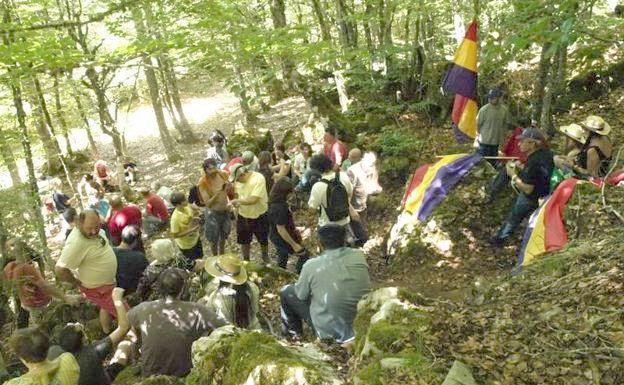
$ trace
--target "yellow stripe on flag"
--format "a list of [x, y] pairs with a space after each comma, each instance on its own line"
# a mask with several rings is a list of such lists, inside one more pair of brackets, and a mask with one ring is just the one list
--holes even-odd
[[454, 59], [454, 63], [469, 70], [476, 73], [477, 71], [477, 46], [476, 42], [468, 39], [464, 39], [456, 52]]
[[477, 119], [478, 107], [476, 102], [471, 99], [465, 104], [464, 109], [460, 118], [458, 125], [459, 130], [469, 137], [475, 139], [477, 132]]
[[545, 245], [545, 231], [544, 216], [546, 204], [541, 207], [535, 224], [533, 230], [529, 239], [527, 242], [522, 263], [523, 266], [530, 264], [536, 257], [545, 253], [546, 252]]
[[456, 154], [452, 155], [448, 155], [442, 158], [429, 168], [418, 187], [414, 189], [408, 198], [405, 205], [405, 210], [411, 214], [415, 214], [420, 208], [425, 192], [435, 177], [439, 169], [460, 158], [467, 156], [464, 154]]

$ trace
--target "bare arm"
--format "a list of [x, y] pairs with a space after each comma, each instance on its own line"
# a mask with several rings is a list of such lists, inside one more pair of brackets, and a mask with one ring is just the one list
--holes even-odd
[[522, 192], [527, 195], [530, 195], [533, 191], [535, 186], [524, 182], [517, 175], [512, 178], [512, 180], [518, 189]]
[[55, 269], [55, 273], [59, 279], [60, 280], [69, 283], [75, 287], [77, 287], [81, 285], [81, 281], [76, 278], [71, 271], [71, 270], [64, 267], [56, 266]]
[[125, 304], [123, 301], [123, 297], [124, 289], [123, 289], [117, 287], [113, 289], [112, 296], [116, 312], [118, 324], [117, 327], [109, 336], [112, 342], [113, 346], [115, 346], [124, 339], [126, 335], [130, 329], [130, 324], [127, 316], [127, 312]]
[[304, 248], [296, 242], [291, 236], [284, 225], [276, 225], [276, 229], [281, 238], [291, 246], [295, 252], [299, 252], [300, 250]]
[[79, 304], [81, 296], [77, 296], [67, 295], [64, 291], [57, 287], [43, 280], [39, 286], [45, 293], [66, 303], [72, 306], [76, 306]]

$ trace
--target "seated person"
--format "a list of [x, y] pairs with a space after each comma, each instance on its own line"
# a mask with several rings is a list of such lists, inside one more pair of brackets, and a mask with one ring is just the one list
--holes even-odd
[[[110, 205], [111, 205], [110, 216], [108, 222], [108, 229], [112, 243], [116, 246], [121, 242], [121, 233], [126, 226], [135, 226], [140, 230], [142, 227], [142, 214], [140, 209], [136, 205], [130, 204], [125, 205], [121, 196], [116, 195], [111, 198]], [[143, 250], [142, 243], [139, 238], [139, 249]]]
[[117, 261], [117, 271], [116, 278], [117, 286], [127, 291], [128, 294], [132, 293], [137, 289], [138, 283], [148, 265], [144, 252], [137, 249], [138, 245], [138, 237], [140, 237], [140, 233], [136, 227], [132, 226], [126, 226], [122, 232], [121, 237], [121, 242], [119, 246], [114, 248]]
[[519, 137], [521, 150], [528, 156], [525, 165], [519, 165], [515, 162], [506, 163], [507, 173], [519, 193], [509, 214], [495, 236], [489, 240], [494, 246], [502, 246], [505, 241], [517, 228], [525, 218], [529, 217], [534, 210], [538, 208], [538, 200], [549, 195], [550, 179], [554, 166], [553, 155], [551, 151], [544, 148], [544, 136], [537, 128], [526, 128]]
[[[72, 323], [65, 326], [61, 331], [59, 337], [59, 345], [64, 351], [72, 354], [77, 361], [80, 368], [80, 373], [77, 385], [109, 385], [127, 364], [131, 348], [129, 341], [122, 342], [130, 328], [126, 312], [126, 307], [123, 301], [124, 290], [118, 287], [112, 290], [113, 301], [117, 314], [118, 326], [114, 331], [103, 339], [90, 344], [87, 341], [83, 326], [78, 323]], [[105, 365], [104, 362], [115, 351], [115, 355], [109, 364]]]
[[182, 257], [178, 249], [170, 239], [157, 239], [151, 245], [147, 256], [150, 263], [144, 271], [138, 282], [138, 287], [136, 293], [136, 297], [142, 302], [156, 299], [158, 291], [158, 280], [161, 273], [171, 267], [184, 267], [185, 265], [182, 261]]
[[194, 261], [203, 257], [203, 252], [202, 243], [200, 237], [200, 227], [199, 214], [188, 202], [183, 193], [177, 192], [172, 195], [171, 201], [175, 208], [170, 221], [170, 233], [172, 237], [189, 264], [189, 268], [192, 267]]
[[64, 227], [65, 231], [65, 239], [68, 239], [67, 238], [73, 229], [75, 228], [77, 221], [78, 214], [76, 209], [72, 207], [70, 207], [64, 211], [62, 215], [64, 219], [65, 223]]
[[138, 190], [145, 201], [145, 209], [143, 219], [144, 231], [147, 236], [150, 236], [167, 227], [169, 218], [169, 214], [167, 206], [164, 200], [146, 186], [142, 186]]
[[586, 144], [590, 134], [578, 124], [571, 124], [566, 126], [561, 126], [559, 130], [565, 135], [566, 139], [565, 147], [566, 155], [558, 155], [554, 157], [555, 166], [560, 169], [567, 171], [572, 171], [573, 168], [578, 161], [579, 156]]
[[52, 183], [53, 192], [52, 197], [56, 211], [61, 214], [67, 209], [76, 205], [78, 196], [76, 195], [70, 197], [61, 191], [62, 187], [62, 183], [60, 179], [55, 178]]
[[171, 196], [174, 191], [170, 188], [161, 184], [160, 182], [156, 181], [151, 184], [151, 190], [155, 192], [157, 195], [163, 199], [167, 207], [170, 215], [173, 210], [173, 206], [171, 204]]
[[354, 339], [352, 324], [357, 312], [357, 303], [371, 288], [368, 266], [364, 254], [359, 250], [345, 247], [345, 227], [335, 224], [329, 224], [318, 228], [318, 238], [324, 251], [317, 257], [306, 262], [296, 283], [283, 287], [280, 294], [283, 331], [294, 336], [300, 336], [303, 330], [302, 325], [303, 319], [314, 330], [317, 337], [323, 339], [331, 339], [341, 343], [348, 342]]
[[195, 303], [179, 300], [185, 288], [186, 272], [180, 269], [170, 268], [163, 272], [159, 278], [159, 287], [161, 296], [159, 300], [144, 302], [131, 309], [128, 314], [128, 318], [133, 329], [140, 333], [141, 371], [142, 376], [165, 375], [180, 377], [186, 376], [192, 368], [191, 349], [193, 342], [217, 328], [225, 324], [216, 314], [204, 306]]
[[95, 177], [96, 182], [100, 184], [105, 190], [109, 192], [114, 191], [114, 189], [112, 177], [112, 173], [109, 168], [107, 164], [104, 160], [100, 159], [94, 163], [94, 170], [93, 174]]
[[20, 377], [5, 382], [4, 385], [38, 385], [43, 384], [66, 385], [76, 385], [78, 382], [80, 369], [76, 360], [71, 353], [63, 353], [58, 358], [48, 361], [47, 356], [50, 345], [49, 337], [37, 328], [27, 328], [14, 331], [9, 340], [9, 346], [20, 360], [27, 368], [28, 372]]
[[612, 159], [613, 146], [609, 137], [611, 129], [610, 125], [604, 121], [600, 116], [588, 116], [580, 125], [589, 132], [589, 137], [585, 145], [581, 150], [573, 169], [577, 174], [586, 175], [597, 178], [607, 176]]
[[205, 264], [205, 270], [215, 279], [207, 286], [205, 297], [199, 300], [199, 303], [204, 305], [222, 319], [231, 324], [244, 329], [261, 329], [257, 315], [259, 308], [259, 289], [254, 283], [249, 281], [246, 270], [239, 258], [233, 255], [221, 255], [223, 256], [209, 258]]
[[[504, 160], [500, 160], [495, 163], [498, 172], [488, 187], [488, 198], [487, 203], [491, 203], [495, 201], [500, 192], [510, 181], [508, 174], [507, 176], [505, 165], [508, 161]], [[501, 156], [512, 157], [517, 157], [520, 163], [524, 164], [526, 161], [526, 156], [521, 150], [520, 152], [518, 137], [522, 134], [523, 128], [521, 127], [516, 127], [509, 138], [504, 145], [502, 149], [499, 153]]]
[[95, 205], [99, 200], [103, 198], [105, 193], [105, 189], [95, 179], [92, 174], [85, 174], [79, 183], [78, 188], [79, 194], [84, 194], [83, 197], [86, 201], [86, 205], [89, 206]]
[[136, 183], [137, 179], [137, 164], [129, 160], [123, 164], [124, 174], [124, 179], [127, 184], [131, 186], [132, 186]]

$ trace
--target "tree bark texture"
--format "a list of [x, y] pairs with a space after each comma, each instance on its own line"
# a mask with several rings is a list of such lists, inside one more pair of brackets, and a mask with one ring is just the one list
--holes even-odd
[[322, 40], [328, 43], [332, 43], [332, 39], [329, 25], [327, 20], [328, 18], [323, 6], [319, 0], [312, 0], [312, 4], [314, 12], [318, 20], [321, 33]]
[[54, 83], [53, 85], [54, 89], [55, 107], [55, 111], [57, 119], [61, 127], [61, 130], [66, 142], [66, 149], [69, 156], [73, 155], [73, 150], [71, 144], [68, 125], [65, 119], [64, 114], [62, 107], [60, 93], [60, 87], [58, 78], [58, 74], [54, 74], [53, 79]]
[[9, 172], [13, 186], [18, 186], [22, 184], [21, 178], [19, 174], [19, 169], [14, 156], [13, 151], [10, 147], [11, 143], [6, 136], [6, 132], [0, 130], [0, 154], [2, 158], [3, 162], [7, 168]]

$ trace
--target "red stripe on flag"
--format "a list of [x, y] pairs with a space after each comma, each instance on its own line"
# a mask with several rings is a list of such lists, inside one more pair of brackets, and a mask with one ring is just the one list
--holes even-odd
[[416, 170], [408, 187], [401, 202], [401, 206], [403, 207], [414, 189], [415, 189], [421, 184], [425, 174], [428, 170], [431, 164], [425, 164]]
[[466, 105], [471, 99], [466, 97], [459, 94], [456, 94], [454, 100], [453, 108], [452, 111], [452, 115], [451, 115], [453, 123], [458, 124], [459, 124], [462, 115]]
[[467, 29], [465, 36], [465, 39], [468, 39], [476, 42], [477, 40], [477, 22], [475, 21], [473, 21], [469, 26]]
[[564, 210], [569, 200], [573, 193], [578, 180], [574, 178], [569, 178], [560, 183], [551, 196], [546, 204], [544, 215], [544, 223], [545, 235], [544, 239], [545, 245], [545, 250], [549, 252], [560, 249], [567, 243], [568, 239], [563, 216]]

